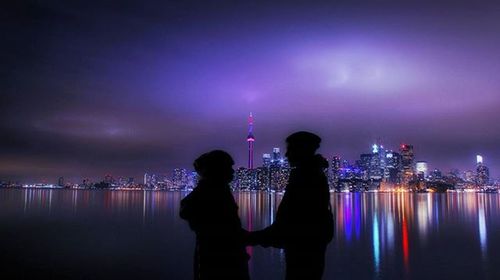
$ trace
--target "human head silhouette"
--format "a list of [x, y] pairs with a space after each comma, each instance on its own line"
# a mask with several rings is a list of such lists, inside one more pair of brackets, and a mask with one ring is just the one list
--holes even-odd
[[286, 139], [287, 147], [286, 156], [291, 166], [296, 166], [302, 162], [314, 156], [316, 151], [320, 146], [321, 138], [318, 136], [312, 133], [304, 131], [300, 131], [290, 135]]
[[198, 173], [202, 180], [210, 181], [227, 184], [233, 180], [234, 171], [232, 167], [235, 164], [232, 158], [227, 152], [220, 150], [214, 150], [207, 153], [203, 154], [195, 160], [193, 164], [196, 172]]

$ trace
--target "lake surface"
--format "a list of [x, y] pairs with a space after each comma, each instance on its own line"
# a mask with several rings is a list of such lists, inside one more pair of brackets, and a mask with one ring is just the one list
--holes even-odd
[[[192, 260], [195, 235], [178, 215], [180, 201], [187, 193], [177, 192], [21, 189], [0, 189], [0, 238], [1, 274], [11, 279], [192, 279]], [[418, 194], [404, 193], [335, 193], [330, 196], [336, 212], [336, 236], [328, 248], [325, 279], [500, 279], [500, 195], [477, 193]], [[233, 194], [239, 206], [243, 226], [250, 230], [258, 230], [271, 224], [281, 198], [280, 194], [242, 192]], [[252, 256], [250, 267], [252, 279], [284, 279], [284, 255], [280, 249], [254, 247], [247, 249]]]

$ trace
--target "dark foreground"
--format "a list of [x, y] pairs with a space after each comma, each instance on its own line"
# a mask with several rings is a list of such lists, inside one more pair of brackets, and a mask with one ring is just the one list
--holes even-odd
[[[178, 216], [179, 201], [187, 194], [180, 192], [119, 191], [14, 189], [0, 189], [0, 266], [2, 274], [10, 279], [192, 279], [192, 260], [194, 235]], [[324, 279], [500, 279], [500, 195], [468, 193], [427, 194], [389, 193], [365, 193], [361, 194], [332, 194], [333, 205], [336, 210], [336, 236], [327, 252], [327, 266]], [[235, 193], [244, 227], [250, 230], [261, 229], [271, 223], [282, 195], [263, 193]], [[250, 265], [252, 279], [283, 279], [284, 257], [279, 249], [249, 248], [252, 258]]]

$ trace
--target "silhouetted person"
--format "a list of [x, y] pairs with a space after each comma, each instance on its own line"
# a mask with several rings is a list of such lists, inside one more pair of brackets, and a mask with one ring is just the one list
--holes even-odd
[[331, 211], [329, 187], [324, 171], [328, 166], [328, 162], [320, 155], [315, 153], [321, 143], [321, 138], [314, 134], [307, 132], [298, 132], [291, 135], [286, 139], [287, 145], [286, 155], [292, 168], [285, 194], [278, 208], [275, 221], [272, 225], [263, 230], [250, 233], [249, 243], [275, 247], [284, 248], [286, 264], [286, 280], [294, 279], [309, 280], [321, 279], [324, 269], [326, 247], [333, 237], [333, 216]]
[[237, 212], [238, 208], [231, 193], [229, 184], [233, 178], [234, 171], [232, 167], [234, 161], [228, 153], [219, 150], [215, 150], [200, 156], [194, 163], [194, 168], [201, 178], [195, 189], [181, 201], [180, 217], [189, 222], [190, 227], [196, 234], [196, 242], [194, 262], [194, 278], [203, 280], [212, 279], [233, 279], [237, 280], [244, 279], [249, 280], [248, 263], [249, 257], [245, 250], [245, 245], [243, 241], [246, 231], [241, 228], [241, 223]]

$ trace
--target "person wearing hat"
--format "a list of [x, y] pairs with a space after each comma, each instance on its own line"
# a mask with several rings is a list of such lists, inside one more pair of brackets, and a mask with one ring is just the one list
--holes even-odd
[[315, 152], [320, 147], [321, 137], [309, 132], [301, 131], [292, 134], [286, 138], [287, 148], [286, 156], [292, 169], [283, 198], [278, 208], [274, 223], [261, 231], [250, 232], [248, 239], [249, 245], [261, 245], [265, 247], [271, 246], [284, 249], [286, 264], [286, 280], [303, 279], [313, 280], [321, 279], [324, 270], [326, 247], [333, 237], [333, 217], [331, 209], [329, 189], [325, 171], [328, 166], [327, 160]]
[[248, 234], [246, 230], [242, 229], [240, 219], [238, 215], [238, 207], [232, 195], [229, 184], [233, 180], [234, 171], [232, 167], [235, 163], [229, 154], [220, 150], [215, 150], [200, 156], [194, 163], [194, 167], [200, 178], [197, 187], [181, 201], [180, 217], [188, 221], [190, 227], [196, 234], [196, 240], [194, 262], [194, 280], [226, 279], [243, 280], [249, 280], [248, 264], [249, 256], [246, 252], [244, 237]]

